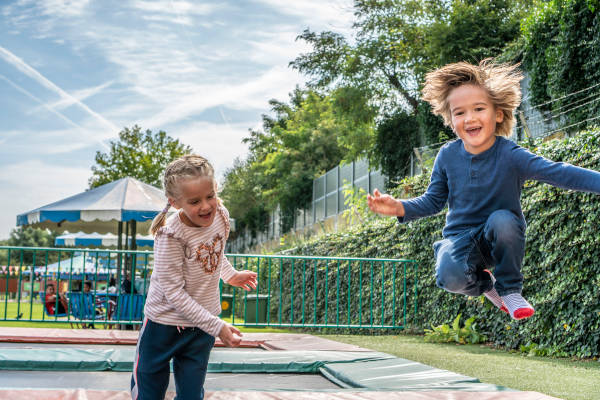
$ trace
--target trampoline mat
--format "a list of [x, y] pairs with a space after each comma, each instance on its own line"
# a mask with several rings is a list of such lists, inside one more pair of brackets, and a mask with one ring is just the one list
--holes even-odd
[[[36, 389], [70, 389], [85, 388], [89, 390], [105, 390], [122, 391], [130, 387], [131, 372], [104, 372], [56, 371], [3, 371], [0, 375], [0, 387], [7, 389], [17, 389], [21, 388]], [[319, 374], [291, 374], [279, 373], [275, 374], [263, 373], [207, 373], [204, 387], [206, 391], [224, 390], [295, 390], [300, 387], [315, 390], [335, 390], [341, 388]], [[168, 390], [174, 392], [175, 386], [172, 372]]]

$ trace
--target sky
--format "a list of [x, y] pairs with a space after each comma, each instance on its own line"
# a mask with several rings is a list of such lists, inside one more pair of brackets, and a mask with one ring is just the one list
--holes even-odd
[[317, 32], [331, 30], [350, 37], [353, 13], [351, 0], [105, 0], [24, 0], [10, 1], [0, 0], [0, 217], [0, 239], [6, 239], [15, 227], [17, 215], [81, 192], [87, 188], [96, 152], [108, 153], [110, 142], [117, 140], [119, 131], [137, 124], [144, 130], [165, 131], [211, 161], [220, 180], [236, 157], [245, 157], [248, 148], [242, 143], [249, 130], [261, 128], [261, 115], [269, 112], [269, 99], [287, 100], [295, 86], [304, 84], [307, 78], [288, 66], [289, 62], [311, 48], [295, 38], [307, 28]]

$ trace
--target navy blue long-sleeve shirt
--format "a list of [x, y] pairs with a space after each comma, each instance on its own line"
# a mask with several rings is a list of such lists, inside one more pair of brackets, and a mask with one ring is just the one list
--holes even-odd
[[440, 150], [435, 161], [428, 190], [423, 195], [409, 200], [402, 200], [405, 211], [405, 216], [398, 218], [401, 223], [438, 213], [448, 204], [448, 211], [443, 236], [448, 237], [485, 223], [490, 215], [496, 210], [503, 209], [511, 211], [525, 222], [520, 202], [521, 191], [525, 180], [538, 180], [562, 188], [596, 193], [600, 195], [600, 173], [595, 171], [560, 162], [554, 162], [532, 153], [506, 138], [498, 136], [491, 148], [479, 154], [472, 154], [466, 151], [460, 138], [446, 144]]

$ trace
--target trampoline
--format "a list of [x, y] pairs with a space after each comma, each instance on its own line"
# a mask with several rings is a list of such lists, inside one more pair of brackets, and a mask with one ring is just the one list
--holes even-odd
[[[499, 399], [524, 400], [548, 400], [553, 398], [539, 393], [515, 391], [504, 387], [483, 383], [476, 379], [389, 355], [304, 334], [258, 334], [246, 333], [242, 348], [231, 349], [217, 346], [211, 354], [205, 386], [207, 399], [410, 399], [494, 400]], [[0, 328], [0, 399], [130, 399], [128, 390], [135, 351], [135, 342], [138, 332], [127, 331]], [[174, 385], [172, 375], [167, 400], [174, 397]]]

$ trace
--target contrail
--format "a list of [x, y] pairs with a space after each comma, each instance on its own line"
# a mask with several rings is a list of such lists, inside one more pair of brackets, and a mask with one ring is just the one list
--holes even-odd
[[[52, 113], [56, 115], [68, 124], [79, 129], [83, 132], [88, 132], [88, 130], [73, 121], [61, 113], [50, 107], [40, 99], [23, 88], [8, 79], [4, 75], [0, 74], [0, 79], [2, 79], [12, 86], [14, 88], [20, 92], [24, 94], [30, 98], [40, 103], [45, 108]], [[101, 144], [105, 149], [110, 150], [108, 146], [100, 140], [91, 132], [89, 132], [90, 136], [97, 142]]]
[[46, 78], [33, 68], [27, 64], [21, 59], [8, 50], [1, 46], [0, 47], [0, 56], [19, 70], [47, 88], [55, 92], [61, 96], [61, 98], [65, 98], [74, 104], [76, 104], [114, 132], [118, 132], [119, 128], [99, 114], [92, 110], [86, 105], [66, 92]]

